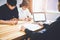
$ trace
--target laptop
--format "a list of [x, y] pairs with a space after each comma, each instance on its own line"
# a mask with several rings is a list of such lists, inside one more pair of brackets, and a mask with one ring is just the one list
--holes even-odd
[[36, 22], [45, 22], [46, 21], [46, 17], [45, 13], [36, 12], [38, 13], [33, 13], [33, 21]]

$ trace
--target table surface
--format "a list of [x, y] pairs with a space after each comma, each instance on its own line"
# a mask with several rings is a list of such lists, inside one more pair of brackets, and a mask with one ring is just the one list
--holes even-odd
[[[25, 35], [25, 32], [21, 31], [20, 30], [21, 26], [26, 23], [32, 23], [32, 21], [30, 22], [22, 21], [18, 21], [18, 24], [16, 25], [6, 25], [0, 24], [0, 39], [11, 39], [21, 36]], [[40, 28], [41, 30], [41, 27]]]

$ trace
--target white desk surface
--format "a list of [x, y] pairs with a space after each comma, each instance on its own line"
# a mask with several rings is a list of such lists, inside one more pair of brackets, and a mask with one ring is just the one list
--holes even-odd
[[[17, 25], [0, 25], [0, 39], [12, 39], [21, 36], [25, 35], [25, 32], [20, 31], [20, 29], [22, 25], [24, 26], [27, 25], [26, 23], [30, 23], [31, 24], [32, 22], [26, 22], [26, 21], [18, 21], [18, 24]], [[29, 24], [28, 25], [29, 26]], [[24, 24], [24, 25], [23, 24]], [[41, 27], [40, 27], [41, 28]]]

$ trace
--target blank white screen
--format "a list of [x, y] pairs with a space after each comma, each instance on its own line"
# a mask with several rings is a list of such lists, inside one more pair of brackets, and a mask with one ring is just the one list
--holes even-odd
[[35, 13], [34, 16], [34, 21], [45, 21], [46, 19], [45, 18], [45, 14], [41, 13]]

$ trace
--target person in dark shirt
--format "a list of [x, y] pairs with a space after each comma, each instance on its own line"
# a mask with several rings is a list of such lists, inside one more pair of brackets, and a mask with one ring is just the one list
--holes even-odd
[[[60, 17], [58, 17], [56, 21], [47, 26], [45, 23], [43, 26], [46, 27], [46, 26], [50, 28], [44, 28], [49, 30], [46, 30], [46, 31], [42, 33], [38, 32], [34, 32], [30, 30], [23, 27], [22, 28], [21, 30], [26, 32], [26, 36], [27, 38], [30, 37], [30, 40], [60, 40]], [[24, 40], [24, 39], [23, 38], [23, 40]]]
[[16, 6], [17, 2], [16, 0], [7, 0], [7, 3], [1, 6], [0, 7], [0, 24], [16, 24], [18, 21], [18, 11]]

